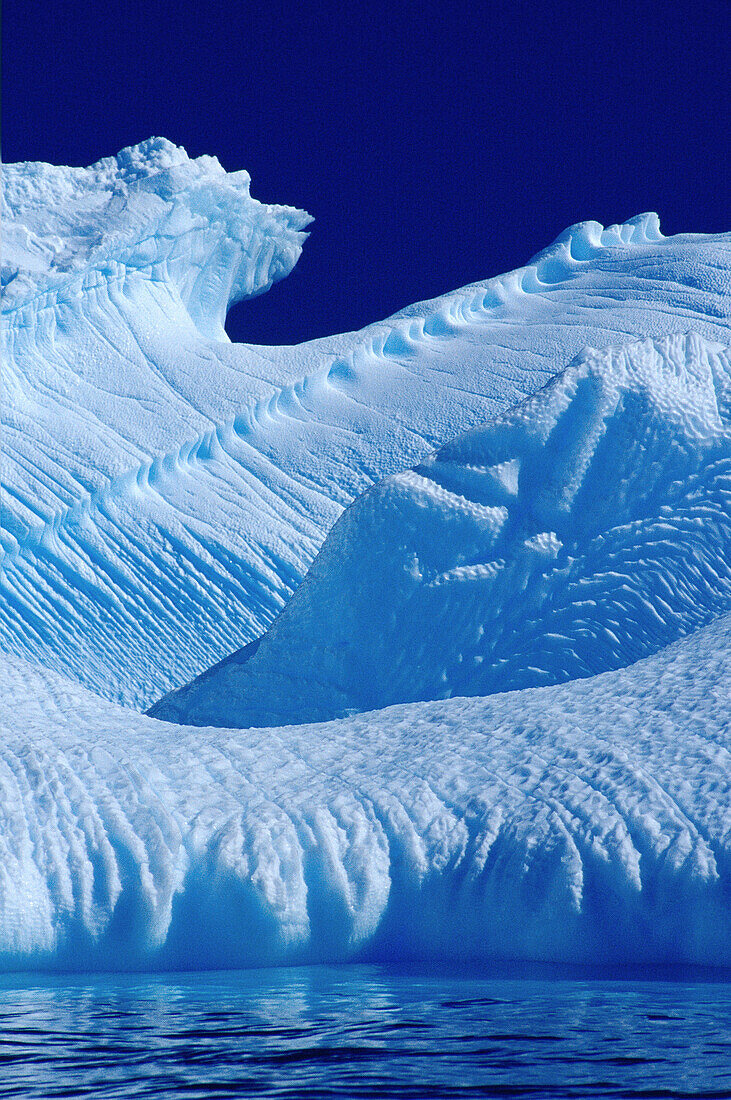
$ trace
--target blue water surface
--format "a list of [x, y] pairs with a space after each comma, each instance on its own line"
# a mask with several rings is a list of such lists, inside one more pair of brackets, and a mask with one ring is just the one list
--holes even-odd
[[622, 1097], [731, 1098], [731, 982], [498, 979], [388, 972], [375, 967], [357, 966], [182, 975], [75, 978], [5, 977], [0, 984], [0, 1097], [170, 1097], [211, 1098], [245, 1096], [308, 1098], [340, 1097], [457, 1098], [465, 1097], [566, 1098]]

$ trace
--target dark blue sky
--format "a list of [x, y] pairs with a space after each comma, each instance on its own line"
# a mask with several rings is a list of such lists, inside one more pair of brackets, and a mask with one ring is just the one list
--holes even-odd
[[665, 232], [731, 230], [729, 211], [729, 5], [725, 2], [605, 3], [513, 2], [320, 4], [194, 0], [181, 4], [5, 0], [3, 14], [3, 159], [36, 159], [84, 165], [156, 133], [185, 146], [190, 154], [214, 153], [228, 170], [248, 168], [256, 198], [305, 207], [317, 220], [294, 274], [263, 297], [232, 310], [227, 327], [234, 338], [283, 344], [360, 326], [407, 304], [519, 265], [573, 221], [595, 218], [606, 224], [651, 208], [658, 210]]

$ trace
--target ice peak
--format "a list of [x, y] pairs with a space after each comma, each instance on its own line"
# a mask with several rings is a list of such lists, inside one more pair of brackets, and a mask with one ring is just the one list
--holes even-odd
[[127, 278], [133, 274], [165, 284], [180, 298], [202, 335], [224, 340], [223, 322], [229, 304], [261, 293], [291, 271], [300, 254], [310, 216], [295, 208], [261, 203], [250, 196], [250, 175], [244, 171], [227, 173], [215, 157], [190, 158], [185, 150], [162, 138], [154, 137], [85, 168], [57, 167], [39, 161], [3, 166], [3, 309], [9, 312], [43, 293], [65, 297], [64, 290], [79, 280]]
[[[115, 161], [120, 170], [127, 170], [130, 178], [148, 176], [155, 170], [161, 170], [192, 162], [186, 151], [165, 138], [153, 136], [136, 145], [123, 148], [115, 157], [98, 162], [94, 167]], [[218, 164], [217, 158], [198, 158], [210, 160]]]
[[660, 226], [660, 219], [656, 212], [645, 212], [629, 218], [624, 222], [605, 227], [595, 220], [584, 221], [568, 227], [557, 236], [553, 243], [533, 257], [532, 264], [558, 257], [571, 261], [582, 261], [591, 259], [603, 249], [607, 248], [658, 242], [664, 239]]

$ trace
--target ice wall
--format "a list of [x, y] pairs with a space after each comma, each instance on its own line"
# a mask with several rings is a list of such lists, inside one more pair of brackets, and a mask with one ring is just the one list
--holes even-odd
[[696, 964], [731, 968], [731, 618], [727, 616], [632, 667], [568, 684], [480, 698], [406, 704], [326, 724], [252, 730], [196, 729], [155, 722], [93, 696], [77, 685], [14, 658], [3, 657], [0, 694], [0, 968], [188, 968], [347, 960], [540, 960], [604, 965]]

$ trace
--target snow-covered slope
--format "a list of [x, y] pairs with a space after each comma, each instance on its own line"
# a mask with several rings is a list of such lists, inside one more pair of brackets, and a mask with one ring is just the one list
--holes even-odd
[[693, 963], [731, 967], [731, 616], [727, 616], [632, 667], [568, 684], [494, 696], [402, 705], [322, 725], [236, 731], [169, 726], [106, 702], [56, 675], [5, 656], [0, 680], [0, 967], [225, 966], [354, 958], [533, 959], [598, 963]]
[[664, 239], [652, 214], [606, 229], [591, 221], [574, 227], [524, 269], [412, 307], [364, 330], [289, 348], [267, 348], [227, 343], [221, 325], [227, 302], [261, 291], [292, 268], [301, 248], [308, 217], [292, 208], [265, 206], [250, 198], [246, 173], [226, 174], [212, 157], [193, 161], [169, 143], [156, 138], [84, 170], [33, 164], [3, 168], [3, 434], [0, 645], [52, 667], [108, 697], [142, 707], [263, 633], [299, 583], [341, 510], [375, 480], [416, 463], [435, 447], [488, 419], [539, 388], [585, 346], [601, 347], [633, 336], [658, 338], [692, 328], [707, 340], [727, 342], [731, 236], [684, 235]]
[[694, 335], [631, 344], [582, 355], [543, 390], [498, 419], [445, 445], [417, 469], [386, 479], [354, 503], [333, 529], [311, 570], [276, 623], [262, 639], [162, 701], [150, 712], [157, 717], [203, 725], [251, 726], [320, 720], [404, 701], [491, 693], [572, 680], [626, 665], [731, 610], [731, 353]]

